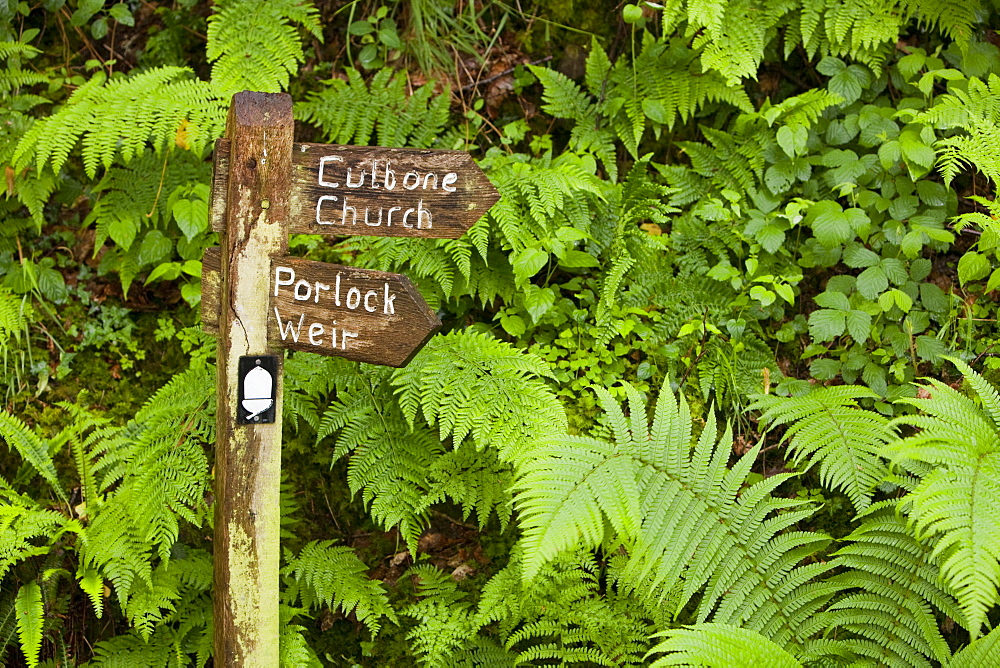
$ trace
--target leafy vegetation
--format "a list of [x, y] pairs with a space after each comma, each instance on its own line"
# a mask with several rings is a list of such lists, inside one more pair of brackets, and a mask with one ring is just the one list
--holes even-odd
[[0, 4], [0, 158], [6, 178], [0, 213], [0, 658], [11, 666], [206, 666], [212, 657], [212, 542], [215, 343], [198, 322], [203, 251], [219, 241], [209, 223], [211, 155], [233, 93], [244, 88], [292, 94], [299, 140], [470, 151], [499, 190], [500, 201], [459, 240], [291, 237], [296, 255], [410, 275], [445, 326], [405, 368], [398, 370], [291, 352], [285, 362], [280, 643], [283, 665], [1000, 666], [1000, 398], [998, 380], [1000, 56], [994, 3], [834, 1], [627, 3], [545, 1], [336, 0], [116, 2], [48, 0]]

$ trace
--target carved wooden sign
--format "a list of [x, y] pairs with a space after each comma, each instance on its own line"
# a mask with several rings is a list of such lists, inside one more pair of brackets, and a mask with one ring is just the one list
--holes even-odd
[[[277, 347], [343, 357], [351, 360], [396, 367], [404, 366], [441, 325], [439, 318], [428, 306], [412, 282], [403, 275], [306, 260], [295, 257], [275, 257], [271, 262], [267, 331], [269, 344]], [[216, 286], [220, 268], [219, 248], [209, 248], [203, 259], [202, 321], [207, 332], [217, 329], [218, 306]]]
[[[305, 143], [293, 143], [291, 191], [289, 198], [289, 232], [345, 236], [352, 235], [435, 238], [459, 238], [499, 200], [499, 194], [468, 153], [460, 151], [401, 149]], [[212, 223], [217, 232], [222, 230], [225, 192], [229, 161], [227, 140], [218, 140], [216, 154]]]

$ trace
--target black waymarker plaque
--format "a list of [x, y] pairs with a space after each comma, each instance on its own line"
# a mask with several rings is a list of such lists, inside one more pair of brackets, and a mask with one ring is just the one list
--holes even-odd
[[237, 424], [245, 425], [252, 424], [273, 424], [275, 420], [278, 361], [277, 356], [269, 355], [257, 355], [255, 356], [240, 356], [239, 361], [239, 375], [237, 417]]

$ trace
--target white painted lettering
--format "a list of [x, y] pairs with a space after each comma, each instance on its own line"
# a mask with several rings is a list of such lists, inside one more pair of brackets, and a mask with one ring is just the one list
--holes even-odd
[[[275, 268], [275, 281], [274, 296], [278, 296], [279, 287], [283, 285], [292, 285], [295, 279], [295, 274], [294, 270], [288, 267], [279, 266]], [[283, 272], [288, 276], [288, 280], [282, 280], [281, 276]]]
[[290, 335], [293, 341], [297, 343], [299, 332], [300, 332], [304, 317], [304, 313], [300, 315], [299, 321], [297, 326], [293, 324], [293, 321], [287, 321], [287, 328], [279, 315], [278, 309], [274, 307], [275, 316], [278, 324], [281, 337], [283, 341]]
[[379, 187], [376, 181], [377, 174], [378, 168], [378, 160], [372, 159], [372, 168], [370, 185], [372, 189], [378, 189]]
[[407, 223], [408, 216], [416, 210], [411, 208], [404, 213], [402, 223], [404, 227], [413, 229], [413, 225]]
[[340, 156], [332, 155], [330, 156], [325, 156], [320, 158], [318, 180], [319, 185], [334, 188], [338, 188], [340, 187], [339, 183], [324, 181], [324, 171], [325, 167], [328, 162], [343, 162], [343, 160]]
[[324, 195], [318, 198], [316, 206], [316, 222], [320, 225], [333, 225], [335, 221], [324, 221], [321, 217], [321, 208], [324, 201], [338, 201], [338, 196]]
[[344, 199], [342, 213], [342, 218], [340, 222], [341, 226], [346, 224], [346, 215], [349, 210], [352, 215], [352, 225], [356, 225], [357, 213], [357, 209], [353, 206], [348, 206], [346, 196]]
[[357, 338], [358, 334], [357, 332], [349, 332], [343, 329], [341, 339], [341, 349], [344, 350], [346, 349], [346, 344], [347, 338]]
[[337, 345], [337, 329], [335, 326], [337, 323], [337, 321], [332, 321], [332, 325], [335, 325], [331, 329], [331, 346], [335, 349]]
[[[419, 174], [415, 171], [410, 171], [404, 176], [403, 183], [403, 187], [408, 190], [414, 190], [419, 186], [420, 182], [420, 178]], [[410, 186], [410, 180], [412, 176], [413, 182]]]
[[[418, 203], [418, 214], [417, 229], [432, 229], [432, 219], [431, 212], [428, 210], [423, 208], [423, 203], [421, 199]], [[425, 214], [427, 218], [426, 225], [424, 225], [423, 218]]]
[[457, 188], [453, 187], [448, 187], [457, 181], [457, 173], [452, 172], [445, 175], [442, 181], [442, 189], [448, 192], [455, 192]]
[[384, 282], [384, 314], [394, 314], [394, 305], [393, 303], [396, 297], [395, 294], [390, 295], [389, 290], [389, 286], [387, 282]]
[[387, 227], [392, 225], [391, 224], [392, 218], [392, 213], [395, 211], [401, 210], [402, 207], [391, 207], [388, 212], [387, 223], [386, 222]]
[[387, 160], [386, 162], [385, 173], [383, 183], [384, 187], [389, 190], [393, 190], [396, 184], [395, 175], [394, 171], [390, 169], [391, 162]]
[[351, 175], [352, 171], [352, 168], [347, 168], [346, 183], [347, 187], [352, 188], [357, 188], [362, 186], [364, 182], [364, 178], [366, 174], [365, 170], [361, 170], [361, 175], [356, 183], [352, 183]]
[[335, 306], [341, 306], [340, 297], [340, 291], [341, 275], [338, 271], [335, 282]]
[[[312, 291], [312, 287], [309, 281], [301, 279], [296, 282], [294, 289], [294, 296], [295, 300], [304, 301], [308, 300], [310, 298]], [[303, 294], [299, 291], [303, 286], [305, 289], [305, 293]]]
[[308, 332], [310, 344], [314, 346], [318, 346], [322, 344], [322, 340], [317, 340], [315, 336], [322, 336], [324, 328], [321, 324], [317, 323], [312, 323], [309, 328], [309, 332]]
[[366, 206], [365, 211], [365, 224], [374, 227], [381, 226], [382, 220], [382, 207], [379, 208], [378, 222], [369, 222], [369, 210]]
[[315, 286], [315, 295], [314, 299], [315, 303], [318, 303], [320, 295], [320, 291], [323, 290], [330, 291], [330, 286], [321, 282], [316, 281]]
[[[347, 307], [352, 310], [357, 308], [361, 301], [361, 294], [360, 290], [356, 287], [352, 287], [347, 293], [346, 304]], [[353, 306], [352, 303], [352, 297], [353, 299]]]
[[428, 180], [433, 176], [433, 185], [430, 187], [433, 189], [437, 189], [438, 178], [436, 173], [430, 172], [424, 176], [423, 184], [423, 188], [425, 191], [428, 187]]
[[369, 306], [369, 299], [374, 296], [377, 300], [377, 291], [372, 290], [366, 292], [364, 296], [364, 307], [366, 311], [371, 312], [375, 312], [377, 307], [377, 301], [375, 306]]

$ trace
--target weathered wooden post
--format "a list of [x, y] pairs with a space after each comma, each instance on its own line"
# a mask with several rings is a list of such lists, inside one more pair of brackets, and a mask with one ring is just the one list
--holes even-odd
[[292, 103], [289, 95], [242, 92], [234, 96], [227, 123], [228, 154], [228, 182], [225, 199], [225, 225], [222, 231], [220, 289], [217, 302], [218, 320], [217, 442], [215, 472], [214, 581], [214, 661], [217, 666], [246, 666], [275, 667], [279, 665], [279, 488], [281, 457], [281, 357], [276, 358], [274, 424], [237, 424], [240, 356], [278, 354], [268, 343], [268, 322], [271, 257], [286, 254], [293, 131]]
[[279, 663], [279, 486], [281, 453], [282, 349], [292, 349], [382, 365], [403, 367], [442, 324], [410, 280], [402, 275], [287, 257], [289, 233], [433, 238], [458, 238], [498, 200], [499, 194], [466, 152], [358, 147], [293, 142], [292, 104], [289, 95], [242, 92], [233, 97], [225, 137], [216, 142], [211, 214], [212, 228], [221, 234], [221, 249], [207, 249], [203, 258], [201, 321], [206, 330], [218, 334], [217, 435], [215, 474], [214, 601], [214, 660], [217, 667], [277, 667]]

